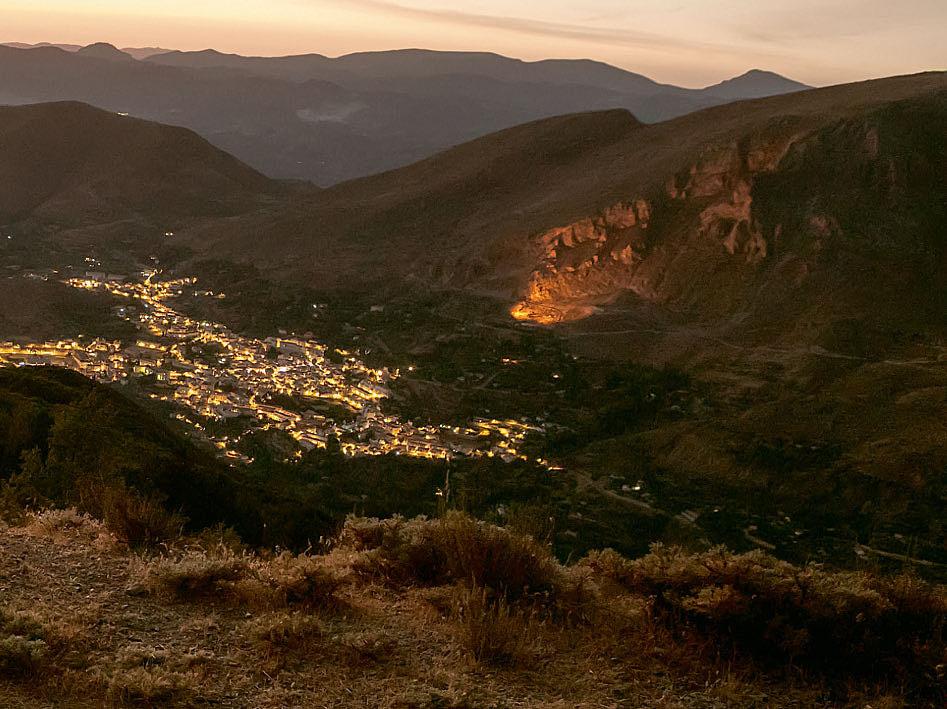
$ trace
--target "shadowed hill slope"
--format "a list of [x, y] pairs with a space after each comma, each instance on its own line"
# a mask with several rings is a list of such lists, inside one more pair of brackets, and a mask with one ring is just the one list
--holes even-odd
[[56, 103], [17, 107], [0, 108], [0, 181], [5, 187], [0, 197], [0, 220], [11, 222], [29, 218], [66, 224], [95, 223], [138, 218], [160, 221], [210, 215], [219, 216], [245, 210], [260, 200], [275, 184], [229, 155], [222, 153], [191, 131], [159, 125], [102, 111], [80, 103]]
[[[936, 177], [946, 158], [939, 131], [947, 113], [947, 74], [927, 74], [834, 87], [715, 108], [657, 125], [642, 126], [626, 113], [610, 112], [549, 119], [495, 134], [400, 170], [340, 185], [274, 218], [262, 214], [217, 238], [203, 231], [195, 241], [238, 256], [243, 254], [276, 271], [328, 289], [339, 283], [372, 287], [409, 278], [525, 300], [545, 320], [569, 319], [588, 306], [630, 291], [649, 301], [696, 308], [708, 314], [734, 308], [765, 280], [788, 285], [795, 277], [786, 270], [787, 259], [816, 275], [884, 259], [893, 274], [916, 268], [920, 289], [929, 289], [941, 273], [942, 242], [936, 230], [943, 217]], [[864, 202], [861, 216], [852, 211], [854, 195]], [[853, 271], [851, 288], [866, 286]], [[852, 262], [840, 256], [853, 250], [859, 257]], [[821, 256], [811, 251], [822, 241]]]

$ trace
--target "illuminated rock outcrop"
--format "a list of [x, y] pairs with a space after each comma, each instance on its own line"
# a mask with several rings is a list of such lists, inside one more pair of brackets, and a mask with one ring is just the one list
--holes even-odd
[[[753, 208], [753, 189], [756, 176], [776, 169], [797, 137], [783, 126], [745, 141], [714, 147], [667, 181], [664, 194], [651, 199], [640, 197], [617, 203], [594, 215], [545, 232], [532, 239], [532, 256], [536, 265], [529, 278], [522, 297], [510, 311], [515, 320], [551, 324], [584, 318], [628, 290], [648, 300], [662, 301], [673, 297], [675, 285], [664, 277], [669, 270], [681, 270], [681, 257], [696, 271], [727, 260], [753, 269], [765, 261], [771, 249]], [[716, 242], [718, 246], [707, 249], [707, 241]]]

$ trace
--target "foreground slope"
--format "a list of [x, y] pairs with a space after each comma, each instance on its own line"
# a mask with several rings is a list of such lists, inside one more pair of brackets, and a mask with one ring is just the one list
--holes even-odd
[[191, 706], [209, 704], [248, 707], [370, 706], [389, 707], [603, 706], [694, 707], [743, 706], [791, 707], [904, 706], [937, 707], [944, 698], [936, 664], [943, 661], [944, 589], [909, 578], [881, 579], [865, 574], [829, 574], [815, 568], [794, 568], [757, 553], [737, 557], [720, 551], [695, 556], [660, 547], [634, 562], [609, 552], [593, 554], [571, 568], [555, 563], [542, 546], [523, 535], [451, 514], [436, 520], [349, 520], [328, 555], [253, 553], [233, 549], [234, 539], [215, 535], [179, 540], [162, 551], [130, 553], [99, 523], [69, 510], [27, 515], [17, 527], [0, 527], [0, 701], [5, 706]]

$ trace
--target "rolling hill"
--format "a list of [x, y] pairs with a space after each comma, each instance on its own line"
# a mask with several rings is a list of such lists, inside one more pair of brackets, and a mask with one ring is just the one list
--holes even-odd
[[0, 197], [0, 222], [31, 221], [64, 225], [97, 224], [123, 220], [143, 220], [162, 225], [200, 216], [220, 216], [249, 209], [275, 188], [275, 183], [207, 143], [193, 132], [117, 115], [82, 104], [69, 102], [0, 108], [0, 180], [6, 187]]
[[[681, 420], [591, 444], [567, 456], [566, 467], [595, 477], [659, 475], [669, 493], [690, 501], [708, 494], [721, 503], [703, 508], [709, 523], [714, 509], [750, 510], [745, 534], [764, 517], [797, 519], [799, 534], [823, 541], [844, 523], [856, 538], [877, 538], [883, 552], [903, 555], [900, 539], [920, 533], [928, 560], [944, 558], [935, 509], [945, 504], [944, 477], [947, 461], [944, 339], [947, 334], [947, 263], [944, 171], [947, 167], [947, 77], [941, 72], [810, 91], [713, 108], [657, 125], [642, 125], [622, 111], [555, 118], [494, 134], [404, 169], [336, 186], [276, 214], [248, 215], [240, 226], [216, 234], [212, 226], [184, 237], [197, 246], [191, 269], [208, 257], [242, 262], [282, 285], [292, 282], [320, 293], [367, 293], [373, 302], [443, 299], [438, 328], [422, 329], [417, 314], [405, 352], [419, 353], [452, 336], [467, 344], [456, 352], [445, 345], [428, 367], [451, 355], [468, 364], [441, 383], [418, 383], [418, 402], [455, 401], [456, 380], [509, 347], [510, 315], [529, 324], [555, 324], [551, 332], [576, 357], [682, 368], [705, 394], [681, 410]], [[492, 409], [515, 394], [507, 392], [490, 399], [476, 386], [467, 399]], [[451, 310], [452, 301], [487, 297], [486, 311]], [[496, 381], [488, 368], [480, 380]]]

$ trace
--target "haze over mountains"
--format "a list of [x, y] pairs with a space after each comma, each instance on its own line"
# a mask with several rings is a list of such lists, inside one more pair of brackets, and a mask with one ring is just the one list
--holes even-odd
[[805, 89], [804, 85], [768, 72], [755, 71], [702, 90], [673, 87], [599, 62], [563, 60], [525, 62], [491, 54], [413, 50], [354, 54], [334, 59], [315, 54], [275, 58], [245, 57], [212, 51], [120, 50], [102, 43], [80, 48], [0, 46], [0, 103], [14, 104], [74, 100], [147, 119], [187, 127], [271, 177], [304, 179], [325, 185], [402, 166], [478, 136], [540, 118], [582, 111], [625, 108], [643, 122], [662, 120], [716, 104]]
[[[0, 46], [6, 46], [21, 49], [30, 49], [44, 47], [54, 47], [66, 51], [79, 53], [77, 52], [88, 47], [94, 47], [98, 45], [61, 44], [44, 42], [32, 44], [19, 42], [6, 42], [0, 44]], [[124, 47], [119, 50], [135, 59], [141, 60], [154, 55], [172, 51], [158, 47]]]

